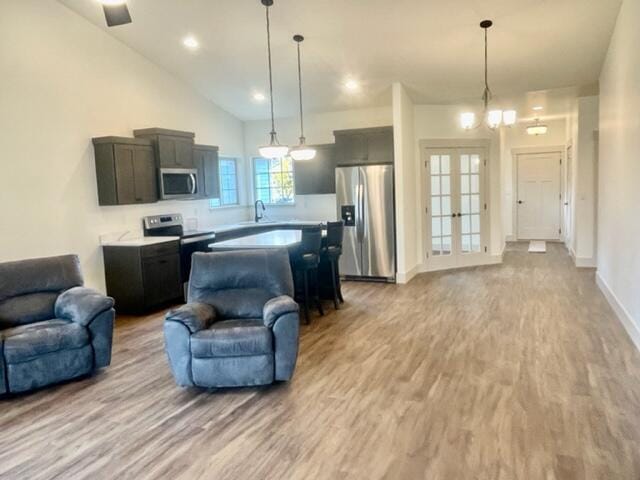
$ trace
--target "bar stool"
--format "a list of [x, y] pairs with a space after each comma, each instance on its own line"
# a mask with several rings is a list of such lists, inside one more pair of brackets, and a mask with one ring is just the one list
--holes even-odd
[[292, 256], [292, 266], [297, 279], [301, 275], [303, 279], [302, 301], [304, 306], [305, 321], [309, 325], [309, 304], [310, 300], [309, 289], [309, 282], [312, 281], [314, 289], [313, 299], [320, 314], [324, 315], [319, 296], [318, 276], [317, 274], [320, 261], [320, 253], [322, 242], [322, 230], [320, 226], [303, 227], [302, 231], [301, 242]]
[[330, 268], [332, 287], [332, 295], [335, 309], [339, 309], [339, 303], [345, 303], [342, 296], [338, 265], [340, 257], [342, 253], [342, 247], [344, 231], [344, 221], [327, 222], [327, 232], [325, 244], [321, 251], [321, 262], [329, 264]]

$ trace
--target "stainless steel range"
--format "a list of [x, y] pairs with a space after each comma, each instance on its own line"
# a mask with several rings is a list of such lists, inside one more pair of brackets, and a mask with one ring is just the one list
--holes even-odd
[[212, 243], [215, 239], [215, 232], [208, 230], [185, 230], [184, 226], [182, 214], [168, 214], [166, 215], [147, 216], [143, 218], [143, 227], [145, 236], [176, 236], [180, 238], [181, 275], [184, 286], [188, 283], [191, 267], [191, 257], [194, 252], [206, 252], [210, 251], [208, 245]]

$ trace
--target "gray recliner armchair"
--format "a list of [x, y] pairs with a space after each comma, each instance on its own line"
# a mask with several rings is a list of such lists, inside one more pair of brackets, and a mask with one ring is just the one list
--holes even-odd
[[0, 263], [0, 394], [24, 392], [85, 375], [110, 364], [114, 317], [114, 300], [84, 286], [78, 258], [74, 255]]
[[293, 283], [287, 250], [256, 250], [213, 253], [195, 253], [192, 258], [192, 266], [187, 304], [167, 313], [164, 326], [165, 346], [172, 372], [178, 385], [211, 388], [264, 385], [279, 381], [289, 381], [293, 374], [298, 354], [299, 308], [293, 298]]

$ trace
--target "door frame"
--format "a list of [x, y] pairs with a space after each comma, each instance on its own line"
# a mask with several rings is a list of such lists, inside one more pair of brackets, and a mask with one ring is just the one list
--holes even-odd
[[560, 233], [557, 241], [564, 242], [566, 232], [563, 227], [565, 219], [564, 209], [562, 208], [564, 200], [566, 197], [567, 187], [565, 183], [566, 153], [566, 146], [562, 145], [557, 146], [539, 147], [530, 147], [512, 148], [512, 155], [513, 162], [512, 175], [512, 190], [514, 193], [512, 200], [512, 214], [513, 234], [516, 241], [520, 240], [519, 236], [518, 199], [518, 193], [519, 155], [553, 154], [557, 154], [560, 158], [558, 169], [560, 196], [558, 200]]
[[[486, 259], [490, 258], [491, 232], [491, 213], [492, 209], [491, 202], [491, 160], [492, 156], [491, 147], [492, 140], [487, 138], [467, 139], [453, 139], [423, 139], [419, 141], [420, 159], [420, 175], [416, 176], [419, 183], [418, 190], [421, 195], [421, 208], [418, 212], [418, 226], [423, 240], [419, 243], [420, 251], [420, 257], [424, 266], [423, 271], [434, 271], [442, 269], [431, 265], [431, 257], [427, 255], [431, 247], [431, 224], [426, 219], [430, 217], [427, 209], [430, 202], [430, 179], [425, 167], [425, 163], [428, 159], [428, 149], [459, 149], [480, 148], [484, 150], [486, 162], [482, 187], [484, 192], [484, 202], [488, 208], [482, 211], [481, 219], [483, 232], [485, 232], [481, 248], [484, 260], [477, 262], [478, 265], [487, 264]], [[453, 268], [462, 268], [469, 265], [461, 265]]]
[[565, 229], [563, 228], [565, 219], [564, 211], [562, 205], [566, 196], [567, 187], [565, 179], [566, 157], [566, 145], [554, 145], [550, 146], [511, 148], [512, 164], [512, 192], [515, 192], [512, 196], [512, 213], [513, 237], [517, 242], [518, 238], [518, 209], [517, 205], [518, 197], [518, 168], [519, 164], [518, 159], [518, 155], [537, 154], [559, 154], [561, 163], [559, 172], [560, 177], [560, 193], [561, 197], [559, 200], [561, 234], [560, 235], [560, 241], [564, 241], [565, 237]]

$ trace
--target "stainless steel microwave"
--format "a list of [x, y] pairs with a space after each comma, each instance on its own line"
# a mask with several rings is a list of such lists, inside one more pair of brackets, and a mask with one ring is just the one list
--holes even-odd
[[198, 169], [160, 168], [160, 197], [165, 200], [174, 199], [186, 199], [195, 198], [198, 194]]

